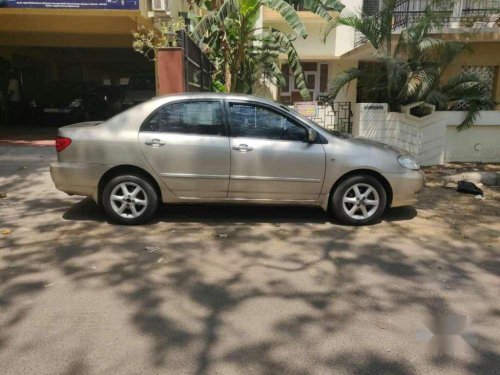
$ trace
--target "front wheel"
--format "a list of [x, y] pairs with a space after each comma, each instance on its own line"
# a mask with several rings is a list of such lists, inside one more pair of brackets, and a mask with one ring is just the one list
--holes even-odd
[[387, 194], [384, 188], [377, 178], [372, 176], [363, 174], [350, 177], [342, 181], [332, 194], [330, 208], [334, 216], [343, 223], [351, 225], [363, 225], [370, 224], [378, 220], [383, 214], [385, 210], [387, 201]]
[[106, 184], [102, 194], [102, 204], [106, 213], [111, 220], [117, 223], [129, 225], [133, 225], [142, 224], [150, 220], [156, 212], [158, 207], [158, 197], [156, 192], [151, 183], [146, 179], [140, 176], [134, 175], [122, 175], [113, 178]]

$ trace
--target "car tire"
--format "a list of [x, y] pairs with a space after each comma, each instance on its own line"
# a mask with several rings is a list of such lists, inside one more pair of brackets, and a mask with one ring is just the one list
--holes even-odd
[[129, 174], [127, 175], [122, 175], [112, 178], [105, 186], [102, 193], [101, 200], [102, 206], [110, 220], [116, 223], [128, 225], [136, 225], [148, 222], [156, 213], [158, 206], [158, 195], [150, 180], [138, 175]]
[[365, 174], [350, 176], [342, 181], [331, 194], [330, 211], [340, 222], [350, 225], [358, 226], [371, 224], [379, 220], [385, 211], [387, 203], [387, 193], [383, 185], [376, 177]]

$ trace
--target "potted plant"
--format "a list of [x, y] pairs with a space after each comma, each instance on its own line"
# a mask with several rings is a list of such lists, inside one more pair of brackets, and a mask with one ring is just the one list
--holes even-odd
[[134, 50], [144, 55], [148, 60], [152, 61], [156, 59], [158, 50], [162, 48], [174, 48], [178, 47], [178, 31], [185, 29], [184, 19], [180, 17], [176, 19], [172, 19], [165, 23], [163, 23], [158, 27], [141, 25], [132, 33], [134, 40], [132, 44]]

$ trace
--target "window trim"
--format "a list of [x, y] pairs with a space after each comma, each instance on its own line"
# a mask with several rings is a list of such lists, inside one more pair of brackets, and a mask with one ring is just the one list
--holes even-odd
[[[230, 133], [225, 111], [225, 107], [222, 99], [212, 98], [202, 99], [204, 98], [189, 98], [187, 99], [179, 99], [167, 102], [161, 105], [151, 112], [141, 124], [139, 128], [139, 133], [148, 133], [171, 134], [177, 134], [197, 136], [212, 137], [228, 137]], [[156, 132], [145, 130], [143, 129], [150, 119], [159, 111], [163, 108], [170, 105], [174, 104], [183, 103], [194, 103], [201, 102], [218, 102], [220, 107], [221, 115], [222, 128], [223, 134], [218, 135], [208, 134], [189, 133], [177, 132], [162, 132], [160, 131]]]
[[[229, 133], [229, 137], [234, 138], [247, 138], [272, 141], [293, 142], [305, 143], [305, 141], [292, 140], [284, 139], [273, 139], [261, 137], [245, 136], [237, 136], [233, 135], [231, 119], [230, 112], [230, 104], [236, 104], [251, 105], [265, 109], [278, 114], [284, 117], [289, 121], [296, 125], [305, 129], [307, 134], [309, 127], [288, 114], [280, 108], [265, 103], [254, 101], [248, 100], [228, 99], [224, 99], [225, 105], [224, 105], [227, 116], [227, 122]], [[313, 143], [319, 143], [317, 141]]]

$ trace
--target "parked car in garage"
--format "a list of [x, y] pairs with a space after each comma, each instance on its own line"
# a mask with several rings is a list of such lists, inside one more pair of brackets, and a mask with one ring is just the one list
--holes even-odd
[[134, 107], [104, 122], [88, 122], [60, 128], [56, 142], [58, 161], [51, 164], [51, 174], [57, 188], [69, 194], [91, 196], [105, 211], [111, 220], [124, 224], [144, 223], [153, 217], [160, 202], [171, 203], [190, 203], [194, 202], [221, 203], [287, 204], [319, 206], [336, 216], [342, 222], [355, 225], [369, 224], [379, 219], [387, 208], [413, 204], [425, 181], [414, 157], [389, 146], [366, 139], [348, 137], [325, 129], [283, 105], [252, 96], [198, 93], [159, 97]]
[[95, 85], [88, 82], [61, 82], [50, 83], [43, 92], [36, 98], [31, 101], [31, 108], [35, 113], [37, 118], [45, 125], [59, 125], [91, 120], [102, 120], [106, 118], [107, 108], [108, 107], [103, 95], [99, 94]]
[[101, 97], [105, 100], [107, 107], [106, 118], [117, 114], [122, 111], [122, 107], [124, 91], [124, 87], [118, 86], [105, 85], [97, 88], [97, 91]]
[[156, 96], [155, 77], [153, 74], [146, 74], [142, 75], [134, 75], [129, 78], [129, 83], [124, 89], [122, 109], [126, 109], [133, 106], [151, 99]]

